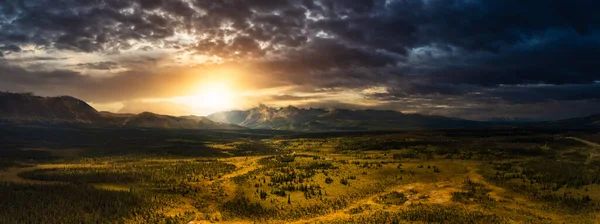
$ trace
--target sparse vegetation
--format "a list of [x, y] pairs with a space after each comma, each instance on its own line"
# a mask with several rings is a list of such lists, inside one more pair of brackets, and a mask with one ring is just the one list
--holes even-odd
[[[502, 130], [481, 132], [467, 131], [421, 131], [390, 133], [322, 133], [317, 136], [281, 136], [268, 134], [200, 132], [177, 130], [169, 131], [124, 129], [113, 132], [71, 128], [60, 129], [2, 129], [11, 138], [0, 152], [0, 178], [7, 183], [0, 184], [0, 223], [187, 223], [192, 220], [270, 222], [286, 222], [293, 221], [347, 223], [401, 223], [406, 222], [447, 223], [512, 223], [593, 222], [600, 214], [600, 157], [594, 157], [599, 148], [549, 132], [524, 132], [517, 130]], [[26, 132], [34, 132], [35, 140], [24, 137]], [[72, 141], [59, 141], [69, 135], [74, 136]], [[583, 135], [589, 140], [596, 135]], [[98, 146], [104, 141], [110, 141], [102, 147]]]
[[395, 191], [388, 194], [382, 196], [377, 199], [378, 204], [379, 203], [386, 204], [398, 205], [402, 205], [408, 200], [404, 193]]

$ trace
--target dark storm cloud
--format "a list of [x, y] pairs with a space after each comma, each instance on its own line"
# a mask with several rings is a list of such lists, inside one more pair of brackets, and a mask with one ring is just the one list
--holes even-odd
[[[332, 34], [347, 42], [402, 54], [406, 54], [408, 50], [431, 47], [451, 55], [450, 57], [432, 57], [425, 68], [418, 68], [421, 63], [409, 64], [410, 69], [432, 82], [448, 82], [487, 85], [533, 83], [554, 83], [591, 82], [598, 79], [598, 64], [593, 62], [598, 59], [600, 46], [598, 31], [600, 20], [593, 15], [593, 5], [600, 5], [591, 1], [578, 1], [561, 3], [541, 1], [392, 1], [386, 6], [375, 4], [375, 10], [352, 17], [327, 19], [317, 22], [314, 26]], [[527, 13], [522, 9], [538, 9]]]
[[327, 39], [315, 38], [304, 47], [288, 51], [283, 59], [277, 59], [267, 62], [270, 68], [292, 71], [300, 69], [304, 71], [326, 71], [332, 69], [357, 68], [367, 67], [372, 68], [382, 67], [395, 64], [398, 60], [396, 56], [373, 51], [360, 47], [349, 46], [334, 40]]
[[44, 85], [54, 85], [63, 84], [67, 85], [70, 84], [77, 83], [87, 78], [87, 77], [77, 72], [66, 70], [61, 70], [38, 72], [31, 72], [18, 66], [11, 65], [7, 63], [0, 61], [0, 77], [2, 77], [2, 82], [6, 84], [23, 85], [33, 86]]
[[10, 54], [14, 52], [21, 52], [22, 49], [19, 46], [12, 44], [10, 45], [0, 46], [0, 57], [4, 57], [5, 53], [8, 54]]
[[554, 84], [591, 83], [598, 80], [599, 76], [596, 72], [600, 67], [595, 61], [600, 53], [600, 33], [581, 36], [573, 32], [565, 32], [554, 36], [545, 36], [545, 39], [538, 41], [534, 44], [525, 46], [517, 45], [497, 53], [482, 52], [466, 52], [459, 54], [427, 60], [422, 68], [418, 68], [413, 72], [422, 74], [432, 81], [451, 83], [464, 83], [488, 86], [495, 86], [501, 84], [537, 84], [541, 83]]
[[22, 57], [9, 59], [10, 62], [23, 62], [42, 61], [53, 61], [69, 59], [64, 57], [62, 58], [57, 57], [39, 56], [34, 56], [32, 57]]
[[[375, 48], [404, 55], [406, 50], [416, 58], [395, 68], [397, 72], [380, 77], [388, 81], [388, 93], [376, 94], [376, 98], [392, 102], [402, 100], [420, 102], [416, 107], [426, 108], [425, 104], [444, 105], [450, 99], [457, 99], [464, 104], [481, 102], [491, 109], [495, 105], [576, 101], [600, 99], [595, 82], [600, 79], [600, 65], [595, 62], [600, 60], [600, 19], [594, 15], [593, 8], [598, 7], [599, 3], [591, 1], [558, 2], [534, 1], [426, 1], [394, 1], [381, 9], [377, 12], [372, 12], [360, 16], [318, 21], [316, 26], [348, 43]], [[377, 24], [390, 23], [384, 27], [393, 27], [397, 29], [381, 29]], [[446, 111], [461, 105], [451, 105]], [[536, 86], [536, 84], [552, 84], [549, 86]], [[534, 11], [522, 11], [525, 9], [537, 9]]]
[[[252, 57], [260, 56], [269, 51], [275, 51], [289, 47], [297, 47], [307, 42], [309, 37], [307, 31], [306, 8], [297, 1], [267, 0], [256, 0], [254, 1], [194, 1], [194, 6], [206, 13], [192, 22], [195, 29], [200, 30], [203, 35], [207, 35], [210, 37], [199, 41], [192, 48], [200, 53], [208, 53], [227, 58]], [[226, 42], [222, 36], [235, 36], [232, 41]], [[259, 48], [259, 41], [265, 44]], [[221, 28], [227, 26], [226, 30]]]
[[[371, 108], [363, 105], [350, 103], [346, 103], [333, 100], [323, 100], [325, 101], [313, 102], [300, 102], [297, 106], [297, 107], [304, 108], [311, 108], [330, 109], [344, 109], [359, 110], [363, 110]], [[376, 108], [379, 109], [381, 108]]]
[[489, 94], [493, 96], [497, 96], [502, 99], [512, 103], [521, 104], [536, 103], [552, 101], [572, 101], [583, 100], [600, 99], [600, 83], [596, 84], [582, 85], [578, 84], [558, 85], [527, 87], [513, 87], [499, 88], [492, 90]]
[[382, 52], [359, 46], [352, 46], [330, 39], [325, 39], [316, 37], [302, 47], [286, 51], [283, 56], [264, 60], [258, 63], [266, 72], [286, 81], [290, 84], [311, 86], [315, 88], [352, 88], [372, 86], [382, 81], [382, 74], [387, 72], [387, 69], [403, 59], [397, 55]]
[[[424, 112], [431, 105], [453, 102], [446, 109], [450, 115], [452, 110], [467, 114], [472, 107], [461, 107], [460, 104], [477, 104], [483, 110], [495, 104], [506, 103], [513, 105], [596, 100], [600, 98], [596, 93], [600, 72], [600, 18], [595, 11], [600, 7], [600, 2], [585, 0], [563, 1], [529, 0], [375, 0], [353, 1], [315, 0], [255, 0], [241, 1], [155, 0], [121, 1], [115, 0], [10, 0], [0, 2], [0, 55], [13, 55], [26, 45], [55, 49], [105, 54], [133, 48], [131, 42], [140, 41], [148, 44], [135, 49], [139, 51], [170, 47], [203, 55], [217, 56], [227, 63], [250, 64], [258, 68], [256, 72], [268, 74], [281, 85], [297, 85], [304, 89], [316, 91], [325, 88], [358, 90], [374, 86], [383, 86], [389, 92], [370, 95], [366, 97], [388, 102], [387, 106], [401, 108], [400, 102], [418, 102]], [[198, 38], [185, 43], [166, 39], [177, 33], [188, 33]], [[100, 61], [96, 64], [80, 65], [96, 69], [113, 67]], [[35, 84], [38, 75], [27, 78]], [[420, 108], [416, 103], [409, 108]]]
[[[365, 9], [371, 10], [360, 10], [357, 12], [352, 7], [348, 8], [344, 7], [349, 5], [331, 2], [333, 14], [331, 18], [316, 22], [312, 27], [334, 35], [338, 38], [350, 42], [401, 54], [407, 54], [409, 49], [417, 42], [416, 36], [421, 17], [419, 13], [423, 3], [419, 1], [400, 1], [406, 5], [386, 7], [381, 0], [374, 3], [370, 1], [366, 1]], [[359, 3], [355, 3], [349, 6], [355, 6]]]
[[[10, 8], [18, 13], [11, 15], [5, 15], [1, 27], [3, 31], [0, 35], [0, 43], [25, 44], [30, 44], [52, 46], [61, 49], [89, 52], [101, 51], [113, 47], [118, 47], [130, 40], [142, 40], [157, 41], [172, 35], [181, 24], [173, 23], [167, 25], [167, 20], [160, 15], [143, 11], [135, 1], [117, 1], [113, 0], [99, 1], [50, 0], [21, 1], [9, 1], [2, 2], [2, 8]], [[177, 17], [168, 18], [177, 21]]]
[[0, 46], [0, 51], [5, 51], [16, 52], [20, 52], [21, 50], [22, 49], [18, 46], [13, 44], [14, 45], [10, 45]]
[[108, 70], [115, 69], [120, 67], [118, 63], [110, 61], [103, 61], [105, 62], [89, 63], [81, 63], [77, 65], [77, 67], [82, 68], [88, 69], [103, 70]]

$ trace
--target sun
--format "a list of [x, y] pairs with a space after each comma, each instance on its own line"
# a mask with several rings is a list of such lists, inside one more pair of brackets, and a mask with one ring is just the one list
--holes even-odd
[[229, 86], [223, 83], [209, 83], [204, 85], [200, 88], [199, 92], [195, 100], [199, 100], [199, 106], [208, 108], [216, 110], [222, 110], [231, 108], [233, 105], [233, 101], [234, 99], [232, 91]]
[[197, 110], [197, 114], [201, 115], [205, 115], [216, 112], [227, 110], [234, 108], [236, 100], [236, 95], [229, 84], [225, 83], [217, 82], [207, 82], [200, 85], [195, 93], [188, 96], [177, 97], [171, 100], [174, 102], [182, 104], [189, 106], [194, 109]]

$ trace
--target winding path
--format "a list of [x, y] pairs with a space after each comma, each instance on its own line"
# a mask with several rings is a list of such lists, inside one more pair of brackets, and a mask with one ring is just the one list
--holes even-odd
[[573, 140], [578, 141], [591, 147], [595, 149], [595, 151], [590, 152], [588, 159], [586, 160], [586, 164], [593, 160], [596, 157], [600, 157], [600, 144], [586, 140], [580, 138], [574, 137], [566, 137], [566, 139], [570, 139]]
[[586, 140], [580, 138], [574, 137], [567, 137], [565, 138], [575, 140], [588, 145], [596, 148], [600, 148], [600, 144]]
[[[224, 194], [224, 198], [215, 197], [211, 197], [209, 201], [209, 211], [216, 211], [211, 214], [206, 214], [210, 216], [217, 215], [218, 211], [218, 204], [231, 200], [235, 197], [235, 193], [237, 190], [237, 185], [230, 179], [240, 176], [244, 175], [253, 171], [261, 167], [257, 161], [267, 156], [256, 156], [254, 157], [235, 157], [222, 160], [223, 162], [235, 165], [238, 169], [231, 173], [224, 175], [220, 178], [212, 181], [207, 184], [210, 186], [216, 184], [221, 187]], [[213, 223], [207, 220], [195, 220], [188, 223], [189, 224]], [[248, 222], [242, 221], [229, 221], [224, 223], [246, 223]], [[218, 222], [223, 223], [223, 221]]]
[[[306, 223], [324, 223], [329, 221], [346, 219], [357, 214], [350, 214], [350, 211], [363, 205], [379, 206], [384, 207], [380, 209], [397, 211], [413, 203], [432, 204], [442, 204], [450, 202], [452, 192], [460, 191], [463, 184], [461, 178], [458, 178], [452, 181], [444, 181], [432, 183], [413, 183], [396, 185], [389, 187], [383, 191], [352, 203], [344, 209], [338, 210], [328, 214], [308, 219], [303, 219], [292, 222], [297, 224]], [[408, 197], [409, 200], [403, 205], [381, 205], [376, 202], [377, 198], [393, 192], [406, 192], [414, 188], [418, 193]], [[490, 189], [491, 189], [490, 196], [499, 199], [501, 194], [505, 192], [505, 189], [493, 185], [484, 180], [482, 176], [478, 173], [476, 168], [472, 168], [470, 164], [468, 167], [469, 172], [465, 174], [465, 177], [483, 184]], [[418, 198], [422, 195], [427, 195], [429, 198], [421, 199]]]
[[0, 181], [20, 183], [48, 184], [61, 183], [57, 181], [46, 181], [27, 179], [18, 175], [21, 173], [37, 170], [44, 169], [62, 168], [75, 167], [103, 167], [107, 165], [76, 164], [38, 164], [38, 165], [22, 167], [13, 167], [0, 171]]

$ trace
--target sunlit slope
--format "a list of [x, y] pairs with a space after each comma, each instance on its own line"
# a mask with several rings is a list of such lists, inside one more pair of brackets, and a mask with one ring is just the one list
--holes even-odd
[[471, 121], [462, 119], [414, 114], [407, 114], [395, 111], [383, 110], [361, 110], [333, 109], [329, 110], [312, 108], [310, 109], [302, 109], [291, 106], [280, 108], [273, 108], [262, 105], [245, 111], [239, 111], [221, 112], [209, 115], [208, 118], [220, 122], [229, 123], [251, 128], [293, 130], [365, 130], [388, 129], [421, 128], [448, 128], [471, 127], [480, 127], [486, 124], [483, 122]]
[[243, 129], [240, 126], [229, 124], [218, 123], [204, 117], [194, 116], [186, 116], [178, 117], [165, 115], [161, 115], [148, 112], [137, 114], [118, 114], [107, 112], [99, 112], [84, 101], [70, 96], [48, 97], [42, 97], [29, 94], [24, 94], [0, 92], [0, 120], [7, 122], [30, 122], [53, 123], [65, 123], [88, 124], [103, 126], [132, 127], [159, 128], [192, 129]]

